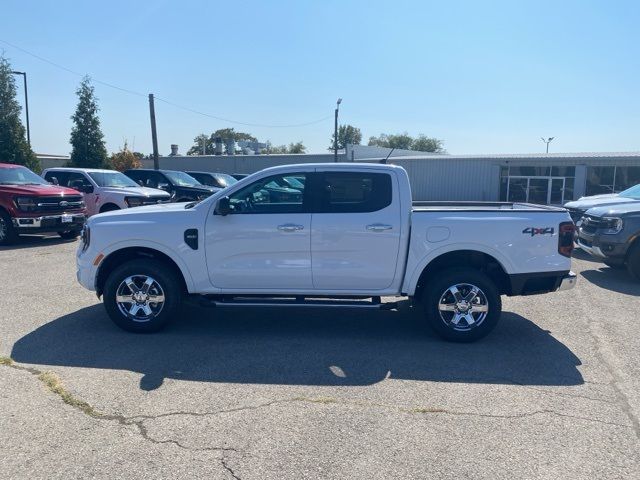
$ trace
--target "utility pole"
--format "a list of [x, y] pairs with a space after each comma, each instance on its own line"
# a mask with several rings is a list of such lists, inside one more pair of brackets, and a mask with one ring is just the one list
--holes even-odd
[[24, 86], [25, 102], [26, 124], [27, 138], [29, 147], [31, 147], [30, 136], [30, 131], [29, 112], [28, 101], [27, 78], [26, 72], [12, 71], [13, 74], [18, 75], [23, 75]]
[[150, 119], [151, 123], [152, 139], [153, 149], [154, 169], [157, 170], [159, 169], [159, 161], [158, 150], [157, 135], [155, 115], [154, 98], [154, 94], [149, 94]]
[[549, 145], [553, 139], [556, 137], [550, 137], [547, 139], [546, 139], [543, 137], [541, 137], [541, 139], [546, 145], [546, 153], [549, 153]]
[[338, 162], [338, 120], [339, 106], [343, 100], [339, 97], [336, 104], [335, 114], [334, 131], [334, 162]]

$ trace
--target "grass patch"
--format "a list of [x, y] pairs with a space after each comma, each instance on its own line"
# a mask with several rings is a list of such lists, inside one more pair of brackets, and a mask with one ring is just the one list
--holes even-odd
[[13, 365], [14, 361], [10, 357], [0, 356], [0, 365], [9, 366]]
[[421, 408], [416, 408], [411, 410], [412, 413], [426, 414], [427, 413], [448, 413], [445, 409], [433, 407], [419, 407]]
[[60, 379], [55, 373], [49, 372], [43, 372], [38, 375], [38, 379], [45, 384], [46, 387], [53, 393], [57, 395], [67, 404], [82, 411], [85, 414], [95, 417], [102, 416], [93, 407], [86, 402], [75, 397], [65, 389]]

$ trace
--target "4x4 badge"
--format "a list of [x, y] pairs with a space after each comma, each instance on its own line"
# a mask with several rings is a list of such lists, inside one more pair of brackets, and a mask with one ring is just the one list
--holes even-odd
[[524, 234], [528, 234], [532, 236], [532, 237], [536, 235], [543, 235], [547, 234], [552, 235], [554, 234], [554, 228], [552, 227], [527, 227], [521, 232]]

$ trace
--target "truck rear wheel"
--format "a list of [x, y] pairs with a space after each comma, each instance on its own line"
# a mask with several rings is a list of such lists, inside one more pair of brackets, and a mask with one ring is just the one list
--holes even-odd
[[128, 331], [139, 333], [147, 333], [159, 331], [179, 313], [182, 296], [182, 289], [171, 268], [158, 260], [144, 260], [132, 260], [116, 268], [108, 277], [105, 283], [103, 301], [107, 312], [112, 321], [121, 328]]
[[453, 268], [438, 273], [437, 278], [428, 282], [424, 289], [422, 300], [428, 322], [435, 332], [446, 340], [457, 342], [472, 342], [485, 336], [495, 328], [500, 317], [502, 308], [500, 295], [493, 281], [486, 275], [478, 270], [467, 268]]
[[1, 210], [0, 211], [0, 246], [9, 245], [15, 243], [17, 240], [18, 236], [13, 225], [12, 219], [8, 214]]

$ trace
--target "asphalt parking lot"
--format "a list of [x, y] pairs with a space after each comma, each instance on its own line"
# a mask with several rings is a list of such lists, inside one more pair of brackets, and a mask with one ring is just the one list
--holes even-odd
[[505, 298], [502, 322], [488, 338], [471, 345], [446, 344], [422, 326], [420, 311], [403, 302], [399, 311], [362, 312], [186, 309], [182, 318], [160, 334], [136, 335], [123, 332], [110, 322], [97, 298], [76, 284], [74, 258], [76, 243], [31, 236], [13, 248], [0, 248], [0, 428], [2, 439], [0, 478], [213, 478], [217, 479], [388, 478], [640, 478], [640, 283], [577, 252], [572, 268], [580, 274], [577, 288], [571, 291], [534, 297]]

